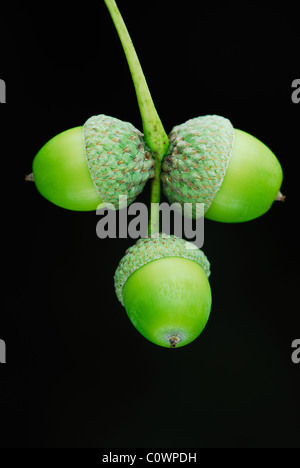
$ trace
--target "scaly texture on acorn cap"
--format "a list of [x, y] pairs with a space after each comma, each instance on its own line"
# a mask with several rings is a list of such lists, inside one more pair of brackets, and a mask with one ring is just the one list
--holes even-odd
[[202, 267], [208, 278], [210, 275], [210, 264], [205, 254], [192, 243], [172, 235], [164, 237], [164, 233], [157, 238], [146, 238], [139, 239], [135, 245], [127, 249], [125, 255], [120, 262], [114, 276], [116, 294], [120, 302], [124, 307], [123, 298], [123, 289], [126, 282], [132, 273], [148, 263], [162, 258], [173, 257], [182, 257], [196, 262]]
[[[84, 125], [84, 135], [87, 164], [96, 189], [104, 203], [112, 203], [117, 209], [119, 204], [119, 196], [127, 196], [127, 204], [129, 205], [142, 191], [148, 179], [154, 177], [154, 160], [151, 155], [150, 150], [144, 141], [143, 134], [128, 122], [124, 122], [118, 119], [104, 115], [97, 115], [88, 119]], [[120, 208], [125, 207], [121, 205]]]
[[[204, 203], [204, 213], [209, 209], [214, 197], [221, 186], [228, 166], [232, 151], [234, 139], [234, 129], [230, 121], [223, 117], [215, 115], [208, 115], [188, 120], [185, 124], [174, 127], [169, 136], [170, 143], [169, 150], [163, 161], [161, 177], [164, 193], [171, 203], [179, 202], [182, 206], [185, 203]], [[194, 204], [193, 209], [193, 217], [196, 217], [196, 209]]]

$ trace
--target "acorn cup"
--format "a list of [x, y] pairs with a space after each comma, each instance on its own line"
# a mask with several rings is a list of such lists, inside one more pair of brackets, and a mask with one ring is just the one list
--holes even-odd
[[177, 237], [160, 235], [160, 237], [154, 238], [139, 239], [135, 245], [127, 250], [115, 273], [115, 288], [118, 299], [125, 308], [129, 318], [137, 330], [146, 338], [152, 342], [163, 347], [178, 348], [186, 345], [196, 339], [206, 326], [210, 313], [212, 302], [212, 298], [210, 286], [208, 279], [210, 275], [210, 264], [204, 253], [193, 244]]
[[[61, 207], [77, 211], [87, 211], [96, 210], [98, 205], [104, 203], [109, 203], [114, 205], [116, 209], [123, 208], [126, 199], [129, 206], [142, 191], [147, 181], [154, 176], [154, 160], [141, 132], [131, 124], [109, 116], [97, 115], [87, 120], [83, 127], [76, 127], [61, 133], [45, 144], [37, 154], [33, 162], [33, 174], [27, 177], [27, 180], [34, 180], [38, 191], [48, 200]], [[122, 201], [119, 207], [119, 196]]]
[[182, 206], [186, 203], [193, 203], [193, 217], [196, 217], [196, 203], [204, 203], [205, 217], [212, 220], [231, 223], [248, 221], [256, 218], [267, 212], [275, 200], [285, 200], [280, 191], [283, 175], [280, 164], [275, 156], [267, 146], [249, 134], [240, 130], [234, 129], [230, 121], [226, 118], [215, 115], [208, 115], [188, 120], [185, 124], [174, 127], [169, 136], [170, 143], [169, 150], [163, 161], [161, 177], [164, 193], [171, 203], [179, 202]]

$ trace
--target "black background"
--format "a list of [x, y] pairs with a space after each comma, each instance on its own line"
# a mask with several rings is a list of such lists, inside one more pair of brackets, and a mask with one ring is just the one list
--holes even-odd
[[[104, 3], [100, 1], [71, 6], [14, 2], [13, 10], [2, 17], [1, 36], [1, 76], [7, 84], [7, 104], [0, 106], [1, 132], [1, 214], [2, 256], [0, 336], [7, 344], [7, 365], [0, 365], [0, 445], [4, 447], [46, 447], [145, 448], [300, 447], [300, 365], [292, 364], [292, 340], [300, 339], [298, 214], [300, 105], [291, 102], [292, 81], [300, 77], [299, 54], [299, 15], [291, 6], [274, 2], [271, 7], [249, 1], [237, 4], [193, 1], [175, 2], [170, 0], [145, 2], [119, 0], [119, 5], [139, 55], [157, 110], [168, 133], [173, 126], [195, 116], [215, 113], [229, 118], [235, 127], [249, 132], [267, 144], [280, 160], [284, 173], [283, 192], [288, 197], [285, 204], [276, 203], [265, 216], [245, 224], [229, 225], [206, 221], [204, 250], [212, 265], [213, 308], [207, 327], [196, 341], [184, 348], [174, 351], [157, 347], [146, 340], [134, 329], [114, 294], [113, 275], [119, 261], [133, 240], [98, 239], [96, 235], [97, 214], [71, 212], [52, 205], [40, 196], [33, 185], [24, 182], [24, 175], [30, 172], [33, 158], [43, 144], [61, 131], [83, 124], [91, 115], [102, 113], [129, 121], [141, 130], [141, 122], [133, 85], [119, 40]], [[148, 203], [151, 190], [148, 186], [138, 200]]]

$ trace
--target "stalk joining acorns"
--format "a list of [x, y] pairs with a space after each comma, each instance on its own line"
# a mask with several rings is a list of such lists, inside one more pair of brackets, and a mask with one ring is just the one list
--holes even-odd
[[130, 37], [114, 1], [105, 0], [114, 21], [126, 54], [135, 85], [144, 128], [145, 138], [152, 152], [155, 162], [155, 173], [152, 181], [150, 218], [149, 229], [150, 239], [140, 239], [134, 246], [129, 248], [120, 262], [115, 274], [115, 288], [118, 299], [125, 308], [132, 323], [142, 335], [155, 344], [173, 349], [181, 347], [191, 342], [202, 332], [209, 318], [212, 300], [210, 286], [208, 280], [210, 273], [210, 265], [204, 253], [192, 244], [174, 236], [170, 237], [160, 233], [158, 204], [160, 203], [161, 177], [161, 163], [169, 145], [168, 139], [156, 111]]

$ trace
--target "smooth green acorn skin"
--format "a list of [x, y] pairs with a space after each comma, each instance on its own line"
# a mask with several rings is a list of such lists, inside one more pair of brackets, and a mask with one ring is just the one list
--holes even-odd
[[33, 162], [33, 173], [36, 186], [39, 192], [47, 199], [51, 202], [63, 208], [76, 211], [91, 211], [96, 210], [98, 205], [103, 202], [97, 191], [92, 180], [87, 164], [84, 144], [83, 127], [79, 126], [63, 132], [59, 134], [46, 143], [37, 154]]
[[232, 154], [225, 176], [220, 189], [216, 194], [208, 211], [206, 212], [205, 217], [211, 220], [230, 223], [235, 223], [249, 221], [262, 215], [268, 211], [275, 200], [281, 186], [283, 178], [283, 173], [280, 163], [270, 149], [260, 141], [246, 132], [235, 129], [235, 137]]
[[169, 257], [152, 261], [134, 272], [128, 279], [123, 288], [123, 298], [126, 311], [131, 321], [136, 328], [145, 338], [158, 345], [170, 348], [169, 340], [173, 335], [181, 338], [176, 347], [181, 347], [195, 340], [201, 333], [206, 325], [210, 314], [212, 299], [210, 285], [203, 269], [194, 261], [180, 257]]

